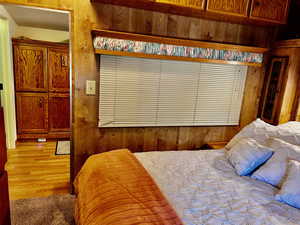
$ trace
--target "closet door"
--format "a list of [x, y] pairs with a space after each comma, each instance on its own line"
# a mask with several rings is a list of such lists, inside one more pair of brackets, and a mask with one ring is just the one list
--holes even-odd
[[66, 132], [70, 131], [70, 95], [66, 93], [49, 93], [49, 132], [61, 132], [65, 131]]
[[16, 91], [31, 91], [44, 92], [48, 91], [47, 66], [47, 48], [34, 45], [18, 44], [14, 44], [14, 63], [15, 77]]
[[48, 49], [48, 63], [49, 85], [49, 91], [52, 92], [69, 92], [70, 87], [69, 70], [69, 59], [68, 48], [50, 48], [52, 49]]
[[17, 116], [18, 132], [19, 134], [26, 133], [48, 133], [48, 93], [16, 93], [17, 107]]

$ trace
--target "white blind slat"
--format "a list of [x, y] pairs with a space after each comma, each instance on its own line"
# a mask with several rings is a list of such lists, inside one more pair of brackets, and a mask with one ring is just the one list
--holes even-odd
[[240, 112], [247, 69], [247, 66], [213, 64], [192, 62], [173, 61], [146, 59], [126, 57], [101, 55], [100, 64], [99, 127], [175, 126], [226, 125], [235, 125], [239, 123]]

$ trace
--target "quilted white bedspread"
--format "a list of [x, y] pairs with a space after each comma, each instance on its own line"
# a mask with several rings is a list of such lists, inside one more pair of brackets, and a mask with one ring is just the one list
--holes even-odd
[[209, 150], [207, 151], [178, 151], [135, 153], [136, 156], [151, 175], [183, 221], [187, 225], [274, 225], [281, 225], [300, 224], [300, 210], [276, 201], [274, 197], [278, 190], [272, 186], [248, 177], [241, 177], [235, 174], [234, 170], [225, 157], [224, 150], [213, 151]]

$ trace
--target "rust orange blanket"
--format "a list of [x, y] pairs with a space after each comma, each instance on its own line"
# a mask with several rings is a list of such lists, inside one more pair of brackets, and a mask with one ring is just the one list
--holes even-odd
[[148, 225], [152, 224], [157, 225], [181, 225], [182, 223], [174, 210], [163, 195], [149, 174], [130, 151], [126, 149], [122, 149], [91, 156], [86, 162], [79, 173], [74, 183], [77, 196], [75, 214], [77, 225]]

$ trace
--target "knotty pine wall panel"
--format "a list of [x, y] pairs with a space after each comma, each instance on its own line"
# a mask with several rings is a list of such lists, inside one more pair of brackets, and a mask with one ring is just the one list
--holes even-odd
[[0, 0], [0, 2], [7, 2], [44, 7], [71, 10], [73, 15], [72, 22], [73, 33], [72, 37], [73, 75], [75, 85], [73, 99], [73, 142], [72, 159], [73, 175], [77, 173], [88, 156], [92, 154], [119, 148], [128, 148], [134, 151], [169, 150], [194, 149], [209, 141], [222, 141], [229, 140], [239, 129], [255, 119], [257, 114], [258, 102], [261, 90], [261, 83], [263, 79], [263, 69], [257, 68], [249, 68], [242, 111], [241, 127], [166, 127], [144, 128], [106, 128], [102, 129], [97, 128], [98, 112], [98, 96], [86, 96], [84, 92], [85, 80], [99, 80], [98, 63], [99, 58], [95, 56], [92, 44], [91, 30], [94, 25], [101, 29], [108, 29], [129, 32], [202, 40], [267, 47], [273, 39], [274, 28], [267, 28], [221, 22], [211, 21], [195, 18], [191, 18], [117, 6], [97, 4], [92, 4], [87, 0]]

